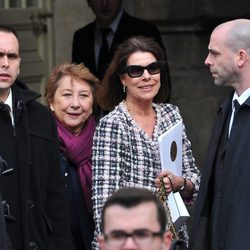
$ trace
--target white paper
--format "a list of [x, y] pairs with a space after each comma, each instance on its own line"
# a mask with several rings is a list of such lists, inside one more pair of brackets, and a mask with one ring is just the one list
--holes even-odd
[[182, 199], [182, 198], [178, 192], [175, 193], [171, 192], [168, 196], [168, 203], [170, 210], [175, 229], [176, 231], [180, 231], [179, 230], [188, 219], [190, 216], [190, 215]]
[[[161, 164], [162, 170], [168, 170], [172, 172], [174, 174], [178, 176], [182, 176], [182, 122], [180, 121], [170, 129], [161, 135], [159, 136], [158, 141], [159, 141], [160, 153]], [[172, 152], [176, 152], [176, 156], [174, 153], [171, 157], [171, 149], [173, 151]]]
[[[182, 126], [182, 122], [180, 121], [170, 129], [164, 133], [158, 138], [160, 150], [160, 154], [161, 164], [162, 170], [169, 170], [174, 174], [178, 176], [182, 176], [182, 132], [183, 128]], [[178, 191], [175, 193], [171, 192], [168, 196], [168, 204], [171, 214], [173, 223], [177, 232], [186, 222], [190, 216], [188, 211]]]

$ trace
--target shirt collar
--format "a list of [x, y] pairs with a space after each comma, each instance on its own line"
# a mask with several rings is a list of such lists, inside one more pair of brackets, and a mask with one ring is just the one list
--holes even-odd
[[13, 125], [14, 123], [13, 109], [12, 98], [12, 90], [10, 87], [10, 91], [8, 96], [4, 103], [8, 105], [10, 108], [10, 112], [12, 123]]
[[235, 91], [233, 97], [232, 102], [232, 104], [234, 100], [237, 100], [241, 106], [246, 100], [247, 100], [250, 95], [250, 88], [246, 89], [239, 97], [238, 95]]
[[111, 28], [113, 32], [116, 32], [118, 26], [123, 13], [123, 12], [122, 8], [117, 16], [110, 25], [110, 29]]

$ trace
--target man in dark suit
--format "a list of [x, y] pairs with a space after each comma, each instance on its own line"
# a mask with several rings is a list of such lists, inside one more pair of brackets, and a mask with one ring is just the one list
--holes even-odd
[[[76, 63], [80, 63], [83, 62], [90, 70], [94, 74], [101, 80], [105, 71], [113, 56], [114, 52], [120, 43], [132, 36], [141, 35], [148, 37], [153, 37], [161, 46], [165, 50], [164, 46], [161, 39], [160, 34], [156, 26], [151, 23], [131, 16], [122, 9], [122, 0], [87, 0], [89, 5], [96, 17], [95, 20], [86, 26], [76, 31], [73, 38], [72, 61]], [[102, 50], [103, 42], [105, 38], [107, 42], [108, 52], [106, 52], [106, 57], [103, 61], [100, 56]], [[166, 94], [166, 101], [168, 101], [170, 97], [170, 92]], [[169, 71], [167, 61], [166, 63], [166, 70]], [[168, 79], [168, 83], [170, 91], [170, 79]], [[106, 33], [104, 38], [103, 37], [102, 33]], [[102, 65], [98, 65], [100, 60]], [[166, 75], [170, 75], [168, 71]]]
[[190, 245], [190, 249], [194, 250], [224, 250], [249, 249], [250, 243], [249, 231], [250, 219], [250, 201], [249, 197], [250, 183], [250, 85], [250, 20], [244, 19], [239, 19], [224, 23], [216, 27], [211, 35], [208, 49], [209, 53], [205, 61], [206, 66], [208, 66], [213, 77], [215, 85], [220, 86], [229, 86], [233, 88], [233, 92], [220, 107], [217, 114], [209, 144], [207, 157], [203, 172], [195, 210], [192, 236]]
[[[70, 232], [69, 210], [66, 201], [64, 184], [60, 169], [60, 156], [56, 126], [54, 119], [50, 111], [36, 100], [40, 95], [29, 90], [24, 83], [17, 79], [20, 71], [21, 61], [18, 36], [14, 29], [6, 26], [0, 25], [0, 191], [2, 198], [0, 205], [2, 209], [2, 214], [0, 214], [0, 233], [3, 238], [4, 242], [8, 239], [7, 244], [10, 244], [13, 250], [30, 250], [34, 249], [45, 250], [74, 250], [73, 242]], [[5, 243], [0, 242], [0, 249], [3, 250]], [[6, 228], [7, 236], [5, 233]]]

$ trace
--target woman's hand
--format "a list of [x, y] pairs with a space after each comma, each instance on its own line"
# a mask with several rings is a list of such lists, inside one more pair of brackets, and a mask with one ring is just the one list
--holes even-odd
[[181, 176], [177, 176], [172, 173], [173, 172], [167, 171], [162, 171], [157, 178], [156, 177], [155, 183], [158, 188], [160, 188], [160, 177], [163, 177], [163, 181], [165, 185], [166, 191], [169, 194], [171, 191], [176, 192], [180, 190], [183, 186], [185, 182], [184, 178]]

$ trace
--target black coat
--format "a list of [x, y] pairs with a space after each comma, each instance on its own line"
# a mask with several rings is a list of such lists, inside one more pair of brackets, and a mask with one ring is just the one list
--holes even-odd
[[1, 250], [11, 250], [11, 248], [9, 240], [6, 229], [5, 221], [4, 217], [3, 206], [1, 206], [2, 202], [2, 198], [0, 193], [0, 242]]
[[14, 170], [7, 174], [2, 174], [0, 181], [0, 190], [3, 199], [8, 203], [10, 216], [6, 218], [6, 222], [7, 232], [11, 241], [13, 250], [28, 250], [32, 249], [47, 250], [66, 250], [73, 249], [69, 228], [70, 228], [69, 213], [66, 203], [64, 186], [60, 168], [59, 150], [57, 142], [57, 133], [55, 123], [50, 111], [44, 106], [35, 101], [38, 95], [28, 90], [23, 86], [16, 82], [12, 87], [13, 95], [13, 106], [16, 126], [12, 127], [9, 113], [0, 112], [0, 154], [7, 163], [9, 168]]
[[[220, 250], [249, 249], [250, 243], [249, 231], [250, 219], [250, 197], [249, 193], [250, 187], [250, 114], [250, 98], [248, 98], [244, 104], [240, 108], [236, 116], [232, 127], [230, 137], [226, 145], [226, 151], [223, 155], [222, 176], [220, 180], [222, 187], [218, 197], [221, 201], [221, 206], [218, 223], [219, 227], [219, 240]], [[232, 94], [220, 108], [217, 115], [210, 140], [206, 162], [203, 171], [199, 193], [198, 194], [194, 216], [193, 229], [191, 240], [190, 249], [204, 250], [209, 249], [209, 226], [213, 196], [213, 179], [214, 163], [219, 145], [221, 136], [223, 133], [223, 125], [230, 114]]]
[[[110, 48], [108, 60], [110, 63], [117, 46], [130, 37], [140, 35], [154, 38], [161, 46], [164, 49], [160, 34], [156, 26], [151, 23], [134, 17], [128, 14], [124, 11], [119, 24]], [[94, 74], [99, 78], [95, 61], [94, 45], [96, 21], [95, 21], [78, 30], [74, 34], [73, 40], [72, 57], [72, 62], [79, 63], [83, 62], [90, 70]]]
[[71, 215], [71, 233], [75, 243], [77, 250], [91, 250], [91, 244], [93, 240], [94, 232], [94, 223], [93, 214], [89, 212], [85, 203], [81, 185], [79, 177], [77, 170], [77, 166], [67, 160], [65, 156], [61, 155], [61, 169], [64, 176], [65, 184], [66, 188], [67, 198], [69, 204]]

